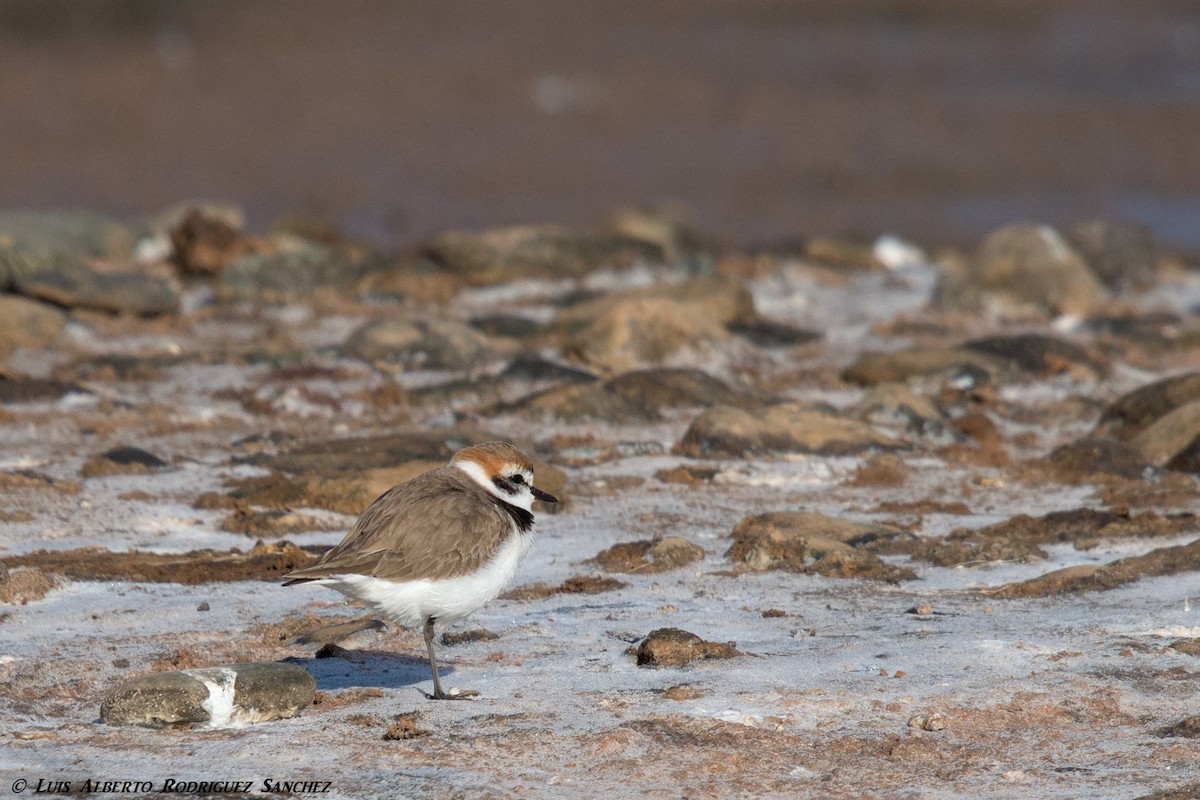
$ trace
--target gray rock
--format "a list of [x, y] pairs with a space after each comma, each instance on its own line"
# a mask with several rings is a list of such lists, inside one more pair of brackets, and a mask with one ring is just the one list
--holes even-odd
[[819, 332], [765, 319], [749, 322], [736, 322], [726, 326], [731, 333], [746, 339], [756, 346], [767, 348], [776, 348], [802, 346], [820, 340], [823, 336]]
[[973, 376], [972, 381], [977, 387], [992, 383], [996, 377], [1005, 372], [1005, 362], [991, 356], [958, 348], [936, 347], [919, 347], [908, 350], [891, 352], [864, 352], [854, 362], [843, 370], [841, 378], [850, 383], [863, 386], [903, 382], [915, 379], [934, 379], [954, 380], [963, 375]]
[[1054, 229], [1044, 225], [1014, 224], [995, 231], [986, 238], [976, 253], [961, 269], [944, 269], [936, 293], [936, 302], [944, 307], [978, 310], [1010, 316], [1069, 313], [1084, 316], [1107, 301], [1109, 293], [1078, 252]]
[[873, 387], [855, 408], [860, 419], [870, 424], [883, 426], [887, 428], [899, 428], [912, 437], [931, 441], [941, 444], [948, 444], [961, 440], [950, 419], [933, 400], [911, 390], [907, 385], [899, 383], [884, 383]]
[[550, 381], [570, 383], [590, 383], [599, 380], [592, 373], [542, 358], [536, 355], [522, 354], [512, 360], [499, 376], [503, 379], [534, 381]]
[[103, 272], [90, 268], [82, 254], [65, 250], [17, 244], [10, 246], [0, 246], [0, 259], [13, 289], [23, 295], [70, 308], [82, 308], [143, 316], [152, 316], [173, 312], [178, 306], [179, 296], [170, 283], [154, 276], [132, 272]]
[[135, 243], [135, 234], [128, 226], [114, 218], [91, 212], [59, 211], [53, 212], [6, 211], [0, 213], [0, 249], [14, 244], [37, 249], [48, 249], [73, 253], [83, 258], [100, 258], [119, 261], [129, 260]]
[[613, 372], [662, 365], [685, 355], [705, 357], [711, 354], [715, 345], [730, 337], [721, 323], [707, 315], [703, 306], [694, 303], [661, 298], [635, 298], [625, 300], [607, 310], [577, 334], [569, 345], [569, 353], [587, 364]]
[[960, 346], [965, 350], [1001, 359], [1020, 370], [1038, 377], [1048, 377], [1070, 370], [1081, 376], [1104, 377], [1108, 372], [1108, 365], [1079, 345], [1059, 338], [1038, 334], [1019, 334], [986, 337], [969, 341]]
[[665, 257], [661, 247], [649, 242], [620, 234], [597, 232], [552, 225], [539, 225], [491, 229], [478, 233], [454, 231], [443, 234], [423, 246], [422, 254], [442, 269], [475, 285], [487, 285], [527, 278], [558, 279], [568, 277], [581, 277], [600, 268], [626, 268], [639, 263], [662, 263]]
[[603, 387], [605, 391], [636, 407], [657, 412], [671, 408], [705, 408], [717, 405], [725, 405], [743, 409], [758, 409], [770, 404], [773, 399], [748, 388], [731, 386], [697, 368], [664, 368], [649, 370], [634, 370], [617, 375], [604, 382]]
[[257, 453], [235, 459], [239, 462], [262, 466], [293, 474], [310, 472], [324, 474], [393, 467], [412, 461], [447, 461], [459, 447], [469, 445], [474, 437], [451, 438], [446, 432], [426, 432], [422, 431], [374, 436], [323, 440], [308, 442], [279, 454]]
[[903, 446], [900, 442], [880, 434], [864, 423], [840, 417], [833, 413], [796, 404], [781, 404], [770, 407], [757, 414], [726, 406], [717, 406], [704, 412], [693, 421], [674, 450], [675, 454], [701, 458], [734, 458], [771, 453], [805, 452], [827, 455], [842, 455], [858, 453], [871, 449], [897, 449]]
[[152, 469], [157, 469], [169, 466], [167, 462], [146, 450], [133, 446], [118, 446], [102, 453], [102, 457], [119, 465], [140, 465]]
[[536, 418], [549, 417], [565, 421], [595, 420], [613, 422], [657, 421], [661, 415], [655, 409], [638, 406], [608, 391], [604, 385], [576, 383], [551, 387], [497, 407], [497, 411], [517, 411]]
[[429, 319], [423, 320], [390, 319], [369, 323], [359, 328], [347, 339], [342, 348], [344, 353], [382, 368], [407, 368], [461, 370], [470, 369], [494, 359], [497, 355], [486, 338], [469, 326], [450, 320]]
[[508, 338], [519, 340], [527, 340], [533, 337], [541, 329], [542, 325], [528, 318], [517, 315], [504, 313], [477, 317], [470, 320], [471, 327], [488, 336]]
[[285, 298], [306, 298], [317, 290], [326, 289], [346, 293], [355, 291], [365, 276], [385, 270], [389, 265], [387, 259], [361, 249], [326, 246], [298, 239], [275, 241], [275, 250], [249, 253], [229, 263], [220, 274], [220, 287], [235, 298], [253, 299], [261, 295]]
[[277, 663], [250, 663], [158, 673], [126, 681], [108, 694], [101, 704], [101, 720], [107, 724], [164, 727], [174, 725], [202, 725], [209, 728], [230, 727], [291, 717], [313, 702], [316, 686], [315, 679], [304, 669], [294, 664]]
[[1077, 224], [1069, 233], [1069, 238], [1086, 260], [1093, 273], [1109, 288], [1116, 291], [1146, 289], [1153, 285], [1156, 279], [1157, 246], [1153, 232], [1145, 226], [1126, 220], [1095, 220]]

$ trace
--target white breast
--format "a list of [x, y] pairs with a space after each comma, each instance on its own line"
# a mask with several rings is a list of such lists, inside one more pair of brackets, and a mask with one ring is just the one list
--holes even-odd
[[442, 622], [452, 622], [465, 617], [496, 597], [514, 577], [517, 566], [528, 550], [533, 536], [515, 531], [478, 572], [458, 577], [438, 580], [421, 579], [399, 582], [358, 574], [342, 574], [315, 581], [336, 589], [347, 595], [374, 605], [390, 618], [403, 625], [418, 625], [431, 616]]

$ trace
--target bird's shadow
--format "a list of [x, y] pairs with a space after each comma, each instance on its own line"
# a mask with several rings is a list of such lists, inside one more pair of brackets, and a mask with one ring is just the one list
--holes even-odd
[[[328, 657], [294, 658], [285, 659], [285, 663], [292, 663], [305, 669], [315, 678], [319, 691], [335, 691], [350, 688], [376, 688], [393, 689], [416, 685], [432, 679], [428, 661], [423, 657], [378, 650], [344, 650], [340, 654]], [[453, 667], [439, 663], [439, 679], [455, 671]]]

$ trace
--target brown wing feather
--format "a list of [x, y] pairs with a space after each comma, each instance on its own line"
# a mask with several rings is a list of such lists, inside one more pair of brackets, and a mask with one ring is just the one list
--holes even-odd
[[358, 573], [396, 581], [424, 578], [437, 579], [454, 577], [477, 570], [512, 531], [512, 522], [484, 490], [456, 468], [444, 467], [424, 474], [393, 488], [375, 500], [341, 542], [323, 555], [318, 563], [284, 576], [290, 580], [310, 580], [345, 573]]

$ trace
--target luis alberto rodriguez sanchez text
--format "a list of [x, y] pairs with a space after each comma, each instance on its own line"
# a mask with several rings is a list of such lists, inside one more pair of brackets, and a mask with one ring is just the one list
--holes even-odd
[[285, 780], [266, 778], [258, 781], [208, 780], [182, 780], [169, 778], [161, 781], [101, 780], [89, 778], [81, 780], [64, 780], [40, 778], [28, 780], [19, 777], [10, 785], [14, 794], [23, 793], [49, 795], [74, 794], [125, 794], [136, 795], [159, 794], [196, 795], [229, 794], [266, 794], [315, 795], [329, 793], [333, 782], [313, 780]]

